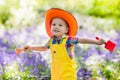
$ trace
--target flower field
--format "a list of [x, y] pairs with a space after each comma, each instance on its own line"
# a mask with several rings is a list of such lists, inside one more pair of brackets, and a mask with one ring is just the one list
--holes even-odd
[[[16, 47], [20, 48], [27, 44], [30, 45], [40, 45], [44, 43], [48, 40], [48, 37], [45, 32], [44, 34], [40, 33], [39, 35], [39, 32], [43, 29], [42, 33], [43, 31], [44, 33], [44, 26], [42, 25], [37, 27], [32, 26], [27, 28], [23, 27], [21, 29], [15, 30], [16, 29], [7, 30], [1, 29], [0, 42], [0, 78], [4, 80], [5, 79], [21, 79], [26, 80], [30, 79], [33, 80], [37, 80], [42, 78], [46, 80], [49, 80], [50, 78], [50, 53], [49, 51], [45, 52], [37, 52], [33, 51], [23, 52], [21, 54], [17, 55], [15, 53], [15, 49]], [[85, 79], [87, 80], [91, 78], [98, 79], [104, 79], [119, 80], [120, 78], [120, 63], [119, 65], [120, 59], [120, 35], [119, 31], [118, 33], [113, 33], [117, 35], [116, 37], [111, 38], [111, 40], [115, 42], [117, 45], [114, 51], [115, 52], [109, 52], [108, 50], [104, 49], [104, 46], [89, 45], [79, 44], [75, 46], [75, 55], [77, 64], [77, 68], [78, 72], [77, 71], [78, 79], [81, 79], [79, 80]], [[91, 32], [92, 33], [87, 33], [90, 31], [85, 32], [84, 30], [79, 30], [77, 36], [83, 37], [87, 37], [94, 38], [96, 34]], [[110, 38], [110, 36], [107, 36], [103, 31], [104, 35], [103, 33], [102, 35], [100, 31], [97, 35], [104, 37]]]
[[[18, 55], [15, 54], [15, 48], [21, 48], [25, 46], [26, 45], [43, 45], [47, 42], [49, 38], [47, 35], [45, 30], [44, 17], [45, 10], [50, 8], [51, 7], [60, 7], [59, 5], [55, 5], [54, 3], [54, 6], [49, 5], [49, 6], [44, 4], [50, 4], [50, 2], [46, 0], [43, 2], [38, 1], [41, 6], [37, 6], [39, 5], [33, 1], [35, 0], [28, 1], [30, 0], [18, 0], [20, 4], [19, 4], [15, 1], [9, 3], [14, 4], [14, 7], [8, 4], [10, 0], [1, 0], [0, 5], [1, 3], [2, 8], [0, 14], [0, 80], [50, 80], [51, 73], [50, 72], [51, 59], [50, 56], [50, 51], [42, 52], [32, 51], [22, 52]], [[76, 60], [77, 68], [77, 76], [78, 80], [120, 80], [120, 37], [119, 18], [119, 14], [117, 14], [117, 12], [112, 13], [112, 14], [116, 14], [116, 18], [113, 19], [111, 18], [103, 18], [103, 16], [107, 16], [101, 12], [102, 13], [96, 13], [94, 14], [99, 16], [101, 17], [93, 16], [94, 12], [98, 9], [98, 10], [101, 8], [94, 8], [90, 13], [90, 15], [86, 15], [80, 14], [80, 12], [73, 12], [73, 13], [76, 18], [79, 25], [79, 29], [77, 35], [77, 36], [82, 37], [88, 38], [95, 39], [96, 36], [98, 36], [106, 40], [106, 41], [110, 40], [116, 43], [116, 46], [113, 52], [111, 52], [103, 47], [105, 46], [103, 45], [99, 45], [101, 46], [96, 45], [80, 44], [80, 43], [75, 46], [74, 50], [75, 54], [74, 56]], [[62, 4], [66, 4], [67, 6], [71, 6], [71, 9], [73, 9], [69, 1], [69, 4], [67, 4], [68, 0], [66, 0], [67, 2]], [[3, 5], [4, 1], [8, 1], [7, 6]], [[73, 4], [73, 8], [78, 6], [79, 8], [78, 4], [74, 5]], [[64, 5], [66, 7], [61, 7], [66, 9], [68, 9], [69, 8]], [[116, 19], [117, 23], [113, 20]], [[82, 9], [83, 5], [80, 9], [81, 11]], [[79, 2], [79, 0], [74, 1]], [[77, 11], [78, 8], [74, 10]], [[26, 4], [23, 2], [26, 1]], [[90, 0], [93, 1], [95, 0]]]

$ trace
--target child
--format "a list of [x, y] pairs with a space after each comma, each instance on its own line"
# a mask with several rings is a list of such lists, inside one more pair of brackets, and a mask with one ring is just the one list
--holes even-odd
[[50, 38], [46, 45], [44, 46], [35, 46], [37, 47], [29, 46], [25, 46], [24, 49], [25, 51], [28, 50], [45, 51], [49, 49], [51, 50], [52, 63], [51, 68], [51, 80], [77, 80], [76, 71], [75, 62], [73, 57], [73, 53], [74, 54], [72, 50], [75, 44], [76, 45], [77, 43], [92, 44], [101, 45], [105, 43], [105, 41], [103, 39], [97, 40], [88, 39], [75, 37], [76, 33], [77, 33], [78, 25], [75, 18], [70, 13], [60, 9], [56, 8], [52, 8], [46, 12], [46, 16], [45, 21], [47, 34], [48, 34]]

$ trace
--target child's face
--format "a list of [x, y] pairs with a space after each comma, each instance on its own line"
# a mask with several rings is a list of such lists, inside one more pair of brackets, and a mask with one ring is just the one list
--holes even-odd
[[68, 25], [67, 24], [63, 19], [59, 18], [54, 18], [52, 21], [51, 26], [51, 30], [52, 34], [56, 36], [57, 37], [61, 37], [68, 32]]

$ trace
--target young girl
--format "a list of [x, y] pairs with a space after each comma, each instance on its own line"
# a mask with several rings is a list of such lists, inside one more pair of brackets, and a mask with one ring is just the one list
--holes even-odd
[[51, 68], [51, 80], [77, 80], [76, 69], [76, 65], [73, 56], [74, 52], [73, 51], [74, 44], [75, 45], [78, 43], [88, 44], [92, 44], [101, 45], [105, 43], [105, 41], [103, 39], [97, 40], [88, 39], [75, 37], [76, 33], [77, 33], [78, 25], [75, 18], [74, 19], [73, 15], [66, 11], [56, 8], [52, 8], [46, 12], [46, 16], [45, 21], [47, 34], [51, 37], [45, 46], [35, 46], [37, 47], [30, 46], [26, 46], [24, 47], [24, 51], [28, 50], [45, 51], [49, 49], [51, 50], [52, 63]]

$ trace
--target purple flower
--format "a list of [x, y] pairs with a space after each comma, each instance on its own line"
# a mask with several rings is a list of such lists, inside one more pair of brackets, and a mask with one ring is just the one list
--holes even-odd
[[91, 76], [91, 71], [90, 71], [85, 68], [80, 68], [77, 73], [77, 76], [78, 80], [82, 78], [84, 80], [88, 80], [92, 75]]

